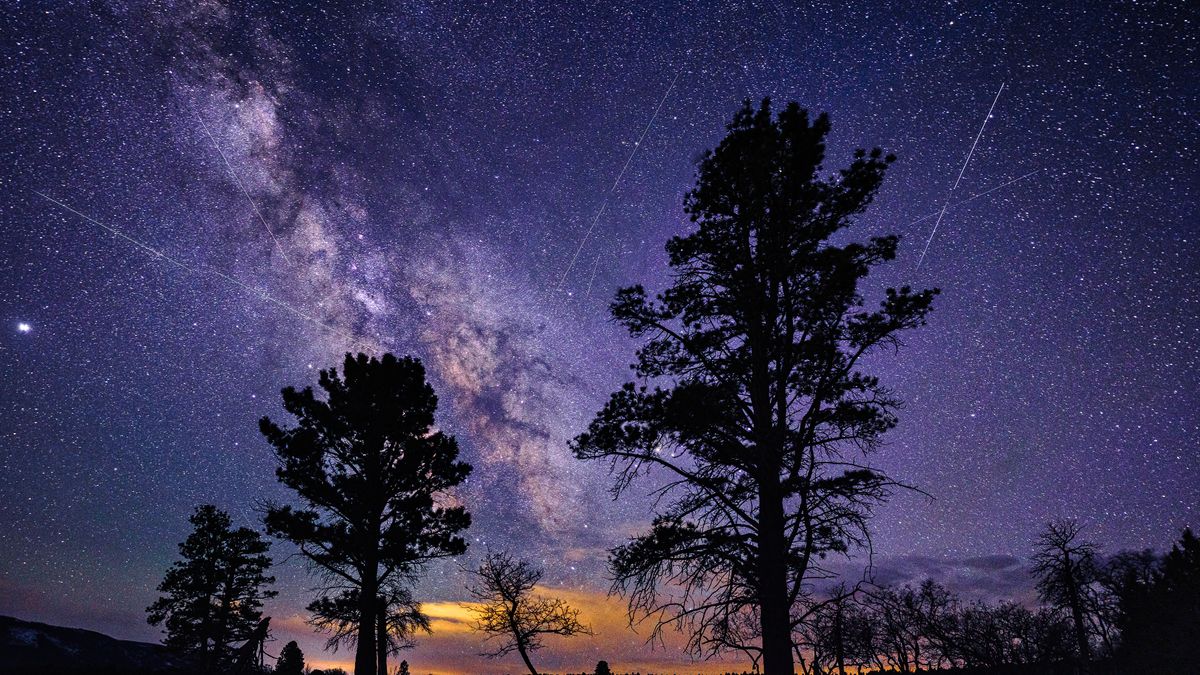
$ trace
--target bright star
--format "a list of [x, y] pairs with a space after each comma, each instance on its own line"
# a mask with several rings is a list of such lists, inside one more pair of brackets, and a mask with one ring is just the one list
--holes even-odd
[[17, 330], [22, 333], [29, 333], [32, 329], [31, 324], [24, 322], [19, 322], [17, 325]]

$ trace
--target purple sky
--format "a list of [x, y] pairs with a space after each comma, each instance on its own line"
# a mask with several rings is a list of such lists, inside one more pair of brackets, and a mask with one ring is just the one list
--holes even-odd
[[[699, 153], [715, 144], [741, 99], [768, 96], [832, 115], [828, 168], [844, 165], [855, 147], [879, 145], [900, 158], [854, 235], [901, 234], [901, 258], [868, 280], [867, 295], [904, 282], [944, 289], [930, 324], [874, 368], [908, 403], [877, 463], [935, 497], [897, 499], [875, 522], [880, 564], [900, 579], [931, 573], [982, 593], [1025, 593], [1019, 564], [1042, 522], [1077, 517], [1106, 549], [1165, 546], [1195, 517], [1200, 498], [1198, 331], [1197, 11], [1178, 2], [1061, 9], [1015, 3], [979, 10], [965, 4], [764, 2], [513, 7], [494, 3], [377, 3], [371, 10], [207, 3], [24, 3], [3, 20], [0, 126], [0, 613], [97, 628], [121, 638], [156, 639], [142, 615], [196, 504], [212, 502], [254, 525], [256, 499], [286, 498], [255, 420], [279, 413], [279, 388], [310, 383], [348, 349], [390, 350], [422, 357], [442, 398], [441, 426], [457, 435], [476, 471], [463, 495], [474, 516], [472, 561], [486, 545], [514, 550], [546, 566], [548, 584], [599, 596], [605, 551], [649, 521], [644, 499], [608, 500], [604, 467], [577, 462], [565, 447], [624, 376], [634, 347], [607, 318], [606, 303], [621, 284], [665, 284], [664, 241], [688, 227], [680, 206]], [[295, 560], [281, 563], [277, 617], [301, 613], [311, 583]], [[917, 260], [1000, 84], [1006, 85], [918, 273]], [[461, 600], [463, 579], [453, 564], [433, 569], [417, 595], [431, 601]], [[411, 656], [478, 652], [473, 636], [462, 636]], [[577, 650], [554, 657], [567, 664], [595, 659]]]

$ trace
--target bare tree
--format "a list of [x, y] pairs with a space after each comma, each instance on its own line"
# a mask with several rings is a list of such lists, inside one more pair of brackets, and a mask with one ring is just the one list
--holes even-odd
[[811, 605], [802, 624], [797, 627], [793, 638], [796, 660], [803, 675], [822, 675], [826, 673], [846, 675], [848, 667], [858, 672], [873, 662], [876, 644], [875, 624], [856, 597], [859, 591], [857, 587], [849, 589], [842, 583], [832, 588], [825, 600]]
[[1077, 655], [1081, 663], [1086, 664], [1091, 660], [1088, 617], [1089, 613], [1088, 588], [1098, 577], [1097, 548], [1093, 543], [1080, 539], [1081, 526], [1072, 520], [1061, 520], [1048, 524], [1036, 542], [1032, 571], [1036, 579], [1040, 598], [1045, 602], [1069, 612], [1074, 629]]
[[530, 653], [544, 647], [542, 639], [545, 635], [573, 636], [580, 634], [592, 635], [591, 630], [579, 620], [579, 612], [561, 599], [540, 596], [534, 590], [542, 575], [542, 571], [503, 552], [489, 552], [480, 566], [471, 572], [475, 577], [475, 582], [466, 589], [480, 603], [472, 608], [477, 617], [473, 628], [488, 635], [488, 639], [497, 638], [497, 648], [484, 654], [490, 658], [500, 657], [517, 651], [532, 675], [539, 675], [530, 658]]

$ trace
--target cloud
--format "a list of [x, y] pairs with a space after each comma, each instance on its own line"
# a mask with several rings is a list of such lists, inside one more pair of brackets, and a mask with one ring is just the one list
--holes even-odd
[[1015, 556], [998, 554], [964, 559], [962, 563], [965, 567], [982, 570], [1007, 570], [1021, 565], [1021, 560]]
[[1019, 558], [1009, 555], [990, 555], [964, 558], [917, 556], [888, 557], [877, 560], [874, 569], [874, 582], [881, 585], [915, 585], [926, 579], [931, 579], [940, 583], [969, 600], [984, 600], [989, 601], [1019, 599], [1032, 599], [1033, 583], [1027, 565]]
[[[589, 671], [599, 659], [607, 660], [615, 671], [713, 673], [739, 669], [747, 665], [735, 659], [695, 663], [683, 654], [684, 638], [676, 633], [666, 633], [662, 646], [647, 643], [650, 625], [630, 627], [624, 600], [601, 591], [557, 586], [539, 586], [534, 593], [560, 598], [580, 611], [582, 621], [590, 627], [594, 636], [581, 635], [569, 638], [549, 637], [546, 641], [546, 649], [535, 654], [534, 659], [539, 668], [572, 672]], [[419, 639], [418, 648], [404, 657], [423, 672], [442, 669], [453, 672], [496, 673], [512, 672], [519, 663], [508, 659], [489, 660], [477, 655], [485, 650], [484, 636], [471, 630], [471, 603], [439, 601], [423, 603], [423, 608], [432, 618], [433, 634]]]

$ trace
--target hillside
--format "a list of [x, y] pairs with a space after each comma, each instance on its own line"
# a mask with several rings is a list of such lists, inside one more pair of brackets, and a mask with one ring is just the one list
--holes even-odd
[[0, 615], [0, 673], [71, 673], [75, 672], [102, 673], [169, 673], [184, 670], [184, 663], [161, 645], [116, 639], [95, 631], [37, 623]]

